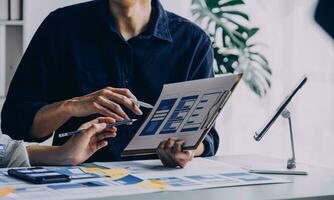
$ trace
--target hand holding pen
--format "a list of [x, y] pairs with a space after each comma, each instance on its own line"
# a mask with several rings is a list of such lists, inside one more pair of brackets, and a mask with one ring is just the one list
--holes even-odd
[[71, 117], [82, 117], [94, 114], [99, 114], [104, 116], [113, 118], [118, 121], [122, 121], [129, 118], [127, 114], [123, 109], [123, 106], [127, 108], [137, 115], [141, 115], [144, 113], [140, 109], [138, 104], [133, 102], [137, 99], [131, 91], [125, 88], [117, 88], [107, 87], [101, 90], [82, 96], [76, 97], [66, 101], [66, 108], [70, 111]]
[[[101, 119], [109, 119], [109, 121], [105, 121], [104, 123], [106, 123], [106, 129], [110, 129], [117, 126], [124, 125], [130, 125], [138, 119], [130, 119], [122, 120], [117, 122], [112, 118], [99, 118], [97, 119], [82, 125], [78, 130], [64, 133], [57, 134], [59, 138], [68, 137], [79, 133], [83, 130], [85, 130], [95, 122], [95, 124], [101, 123]], [[135, 106], [139, 108], [141, 106], [149, 109], [153, 109], [154, 107], [148, 103], [142, 102], [133, 98], [130, 98], [130, 100]], [[110, 121], [111, 120], [113, 121]]]
[[108, 117], [101, 117], [94, 120], [88, 122], [80, 126], [80, 134], [76, 134], [69, 138], [66, 143], [60, 146], [58, 150], [59, 154], [57, 157], [62, 159], [57, 160], [57, 165], [76, 165], [81, 163], [88, 159], [92, 155], [97, 151], [102, 148], [108, 145], [108, 141], [107, 139], [111, 138], [115, 138], [117, 134], [117, 127], [108, 128], [106, 124], [116, 123], [115, 119]]
[[[134, 122], [138, 120], [136, 119], [128, 119], [130, 120], [125, 120], [117, 122], [105, 123], [95, 123], [98, 127], [100, 124], [106, 124], [105, 127], [106, 125], [105, 129], [113, 129], [115, 127], [122, 125], [130, 125]], [[81, 126], [78, 130], [74, 131], [67, 132], [58, 134], [59, 139], [60, 138], [72, 136], [81, 133], [83, 131], [87, 130], [86, 126], [88, 127], [92, 125], [94, 123], [90, 122], [89, 121], [89, 126], [85, 124]], [[96, 120], [101, 121], [101, 119], [105, 119], [103, 118], [99, 118]]]

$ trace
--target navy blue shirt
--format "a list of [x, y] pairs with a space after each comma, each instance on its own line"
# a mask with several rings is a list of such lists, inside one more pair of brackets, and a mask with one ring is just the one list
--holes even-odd
[[[7, 134], [14, 139], [22, 139], [28, 141], [41, 142], [47, 138], [38, 139], [32, 138], [29, 134], [35, 114], [45, 105], [79, 96], [85, 95], [109, 86], [119, 88], [127, 88], [140, 100], [154, 104], [162, 91], [163, 84], [205, 78], [213, 76], [213, 56], [211, 42], [207, 35], [198, 27], [189, 21], [172, 13], [165, 11], [158, 0], [152, 0], [152, 13], [150, 21], [145, 31], [127, 41], [122, 37], [109, 10], [108, 0], [96, 0], [89, 2], [75, 5], [59, 9], [53, 12], [46, 18], [37, 31], [23, 57], [10, 86], [8, 95], [1, 114], [2, 122], [1, 126], [3, 133]], [[109, 140], [109, 145], [96, 153], [89, 161], [109, 161], [124, 160], [119, 156], [136, 132], [148, 111], [144, 109], [144, 115], [140, 117], [140, 121], [132, 126], [118, 127], [117, 137]], [[217, 150], [219, 142], [218, 134], [213, 127], [204, 141], [205, 151], [203, 156], [213, 156]], [[78, 128], [81, 124], [97, 117], [97, 115], [80, 118], [72, 118], [56, 131], [56, 135], [62, 132], [70, 131]], [[54, 137], [53, 145], [62, 145], [67, 140]], [[134, 157], [133, 159], [144, 159], [144, 157]], [[132, 117], [131, 112], [126, 112]]]

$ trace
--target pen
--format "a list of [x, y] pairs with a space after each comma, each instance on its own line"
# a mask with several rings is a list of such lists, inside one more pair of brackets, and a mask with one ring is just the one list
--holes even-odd
[[[130, 120], [125, 120], [113, 123], [108, 123], [106, 124], [106, 128], [110, 128], [122, 125], [129, 125], [134, 122], [138, 120], [136, 119], [128, 119]], [[58, 134], [58, 137], [61, 138], [71, 136], [79, 133], [87, 129], [81, 129], [83, 130], [79, 130], [68, 132]]]
[[134, 99], [130, 99], [133, 103], [139, 106], [143, 106], [142, 107], [151, 109], [155, 107], [147, 103]]

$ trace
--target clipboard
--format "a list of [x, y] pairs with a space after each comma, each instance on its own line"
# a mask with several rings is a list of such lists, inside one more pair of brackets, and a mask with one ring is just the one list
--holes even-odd
[[[138, 130], [136, 134], [121, 154], [122, 157], [156, 154], [156, 149], [162, 140], [166, 138], [173, 137], [185, 141], [184, 150], [195, 150], [204, 139], [214, 125], [215, 122], [229, 98], [235, 89], [242, 77], [242, 73], [238, 74], [232, 74], [224, 75], [220, 77], [196, 80], [170, 84], [165, 85], [158, 100], [153, 109], [146, 118], [145, 121]], [[167, 114], [161, 122], [156, 130], [152, 130], [149, 134], [145, 133], [145, 130], [150, 129], [153, 123], [155, 125], [160, 116], [163, 116], [162, 111], [159, 109], [163, 103], [165, 109], [167, 108], [164, 103], [171, 100], [175, 100], [169, 110], [163, 110]], [[200, 120], [195, 117], [194, 118], [196, 111], [203, 119], [198, 127], [197, 131], [188, 131], [192, 129], [191, 119]], [[206, 109], [201, 107], [205, 101], [210, 103], [204, 104], [208, 107]], [[176, 130], [171, 134], [169, 130], [170, 126]], [[198, 113], [198, 108], [202, 108], [204, 112]], [[174, 115], [179, 115], [183, 117], [178, 118]], [[180, 92], [173, 92], [176, 90], [183, 90]], [[176, 125], [172, 125], [176, 120]], [[185, 110], [189, 107], [192, 107], [188, 110]], [[177, 128], [172, 127], [178, 125]], [[183, 101], [187, 98], [188, 101]], [[178, 121], [183, 120], [182, 123]]]

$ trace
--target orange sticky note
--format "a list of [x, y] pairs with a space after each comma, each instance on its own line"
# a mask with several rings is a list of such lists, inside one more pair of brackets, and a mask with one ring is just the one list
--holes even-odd
[[15, 189], [14, 188], [6, 187], [4, 188], [0, 188], [0, 197], [4, 197], [11, 193], [14, 193], [15, 191]]
[[130, 174], [129, 173], [128, 170], [121, 168], [104, 169], [102, 168], [83, 168], [83, 171], [87, 172], [85, 173], [89, 173], [102, 174], [100, 175], [104, 174], [104, 175], [114, 179], [118, 179], [126, 176]]
[[145, 181], [140, 183], [138, 183], [138, 185], [143, 187], [147, 189], [158, 190], [162, 189], [166, 189], [168, 186], [168, 184], [160, 181], [158, 180], [153, 180], [149, 181]]
[[103, 171], [105, 175], [113, 179], [118, 179], [126, 176], [130, 174], [129, 173], [128, 170], [121, 168], [115, 168], [113, 169], [104, 169]]
[[104, 173], [102, 172], [106, 169], [98, 168], [83, 168], [81, 169], [87, 173]]

